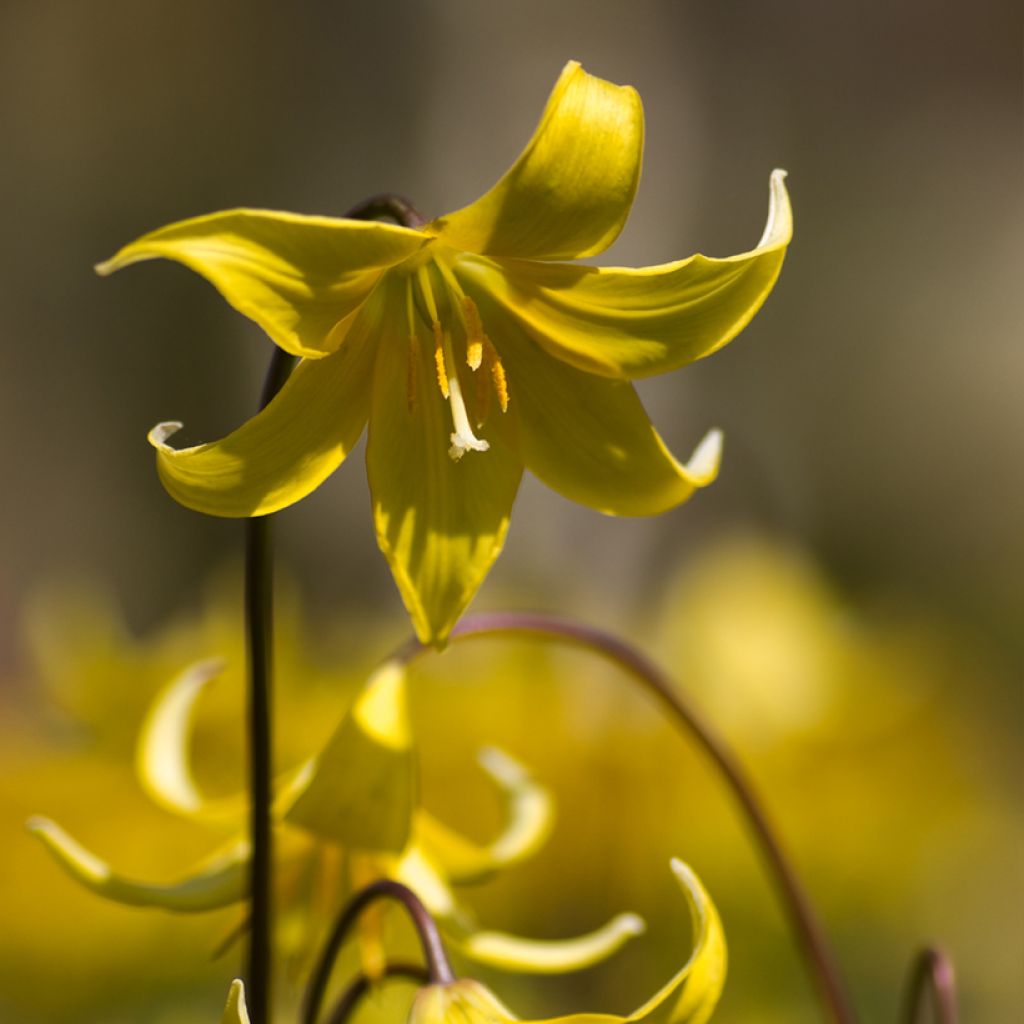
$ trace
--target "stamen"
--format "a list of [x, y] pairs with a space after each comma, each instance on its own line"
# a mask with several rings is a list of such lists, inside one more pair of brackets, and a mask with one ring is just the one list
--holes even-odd
[[462, 308], [467, 340], [467, 365], [475, 372], [482, 364], [484, 335], [482, 323], [477, 306], [468, 296], [462, 296]]
[[438, 384], [444, 398], [449, 400], [450, 392], [450, 383], [446, 370], [443, 331], [440, 323], [435, 320], [432, 325], [435, 348], [434, 353]]
[[479, 374], [474, 377], [476, 388], [476, 399], [475, 408], [477, 414], [476, 418], [477, 428], [482, 427], [489, 415], [492, 397], [492, 383], [487, 374]]
[[489, 339], [484, 335], [484, 343], [488, 365], [491, 372], [492, 381], [502, 412], [507, 412], [509, 401], [509, 395], [505, 370], [498, 353]]

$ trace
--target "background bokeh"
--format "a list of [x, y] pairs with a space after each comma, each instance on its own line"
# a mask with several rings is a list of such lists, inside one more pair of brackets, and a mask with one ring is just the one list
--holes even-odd
[[[685, 453], [710, 424], [726, 429], [725, 468], [716, 486], [658, 521], [605, 520], [525, 480], [505, 553], [478, 599], [478, 607], [516, 603], [560, 608], [633, 633], [674, 666], [752, 760], [820, 900], [868, 1019], [893, 1018], [903, 965], [917, 937], [947, 938], [958, 955], [973, 1019], [1006, 1019], [1022, 997], [1020, 737], [1024, 642], [1024, 416], [1021, 411], [1021, 20], [1019, 4], [747, 2], [380, 0], [375, 3], [15, 0], [0, 6], [0, 117], [5, 230], [0, 252], [0, 419], [5, 500], [0, 507], [0, 657], [5, 757], [0, 865], [8, 879], [0, 1009], [20, 1020], [147, 1020], [198, 1019], [233, 967], [206, 963], [210, 927], [93, 905], [52, 869], [19, 830], [25, 812], [72, 807], [92, 843], [148, 813], [131, 803], [130, 726], [165, 675], [230, 635], [183, 625], [216, 570], [239, 554], [239, 527], [180, 510], [159, 489], [144, 433], [158, 419], [184, 419], [194, 438], [223, 435], [252, 410], [269, 344], [190, 273], [152, 263], [100, 281], [90, 267], [137, 234], [174, 219], [238, 204], [333, 214], [382, 189], [406, 193], [429, 215], [460, 206], [487, 188], [521, 148], [565, 59], [640, 90], [647, 114], [646, 168], [630, 224], [603, 262], [638, 265], [750, 248], [763, 226], [770, 169], [789, 169], [797, 234], [776, 292], [741, 338], [710, 360], [643, 386], [650, 413], [672, 446]], [[652, 918], [652, 933], [617, 965], [556, 990], [547, 983], [503, 990], [523, 1010], [635, 1006], [675, 961], [662, 866], [671, 852], [693, 860], [722, 904], [735, 957], [722, 1020], [814, 1019], [783, 931], [740, 830], [709, 777], [629, 692], [585, 662], [525, 654], [524, 677], [461, 653], [422, 693], [426, 781], [440, 803], [479, 740], [500, 741], [547, 773], [567, 814], [549, 855], [480, 895], [482, 908], [514, 907], [527, 930], [531, 890], [554, 891], [552, 935], [633, 904]], [[280, 517], [281, 558], [305, 604], [318, 656], [339, 695], [408, 628], [373, 537], [359, 454], [314, 495]], [[35, 612], [44, 582], [100, 578], [118, 610], [104, 667], [86, 673], [68, 610]], [[49, 704], [75, 677], [109, 684], [105, 705]], [[142, 871], [150, 853], [171, 871], [176, 847], [146, 825], [132, 864]], [[127, 804], [102, 819], [103, 795], [120, 785]], [[445, 732], [444, 757], [428, 751], [433, 729]], [[444, 687], [460, 687], [457, 717]]]

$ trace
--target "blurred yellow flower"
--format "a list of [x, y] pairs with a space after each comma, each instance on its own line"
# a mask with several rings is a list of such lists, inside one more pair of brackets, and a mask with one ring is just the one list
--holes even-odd
[[653, 428], [630, 381], [676, 369], [715, 351], [742, 330], [766, 298], [778, 275], [793, 228], [783, 171], [773, 172], [768, 223], [756, 249], [724, 260], [695, 257], [641, 270], [586, 267], [556, 261], [599, 254], [613, 242], [625, 223], [639, 179], [644, 117], [636, 91], [592, 77], [570, 61], [556, 84], [536, 132], [510, 170], [476, 203], [415, 227], [240, 209], [179, 222], [143, 236], [97, 268], [103, 274], [158, 256], [181, 262], [209, 280], [233, 307], [258, 323], [279, 347], [304, 359], [273, 403], [223, 440], [178, 450], [166, 444], [179, 423], [161, 423], [150, 434], [164, 486], [180, 503], [209, 514], [240, 517], [266, 514], [296, 502], [316, 488], [346, 458], [369, 421], [367, 463], [377, 537], [421, 640], [441, 644], [500, 552], [524, 465], [560, 494], [611, 515], [653, 515], [678, 505], [716, 476], [722, 439], [710, 432], [685, 465], [675, 460]]
[[[684, 966], [650, 999], [628, 1016], [589, 1012], [557, 1017], [533, 1024], [704, 1024], [711, 1016], [720, 997], [726, 976], [727, 956], [724, 934], [717, 910], [699, 879], [689, 867], [673, 858], [672, 869], [685, 894], [690, 912], [693, 949]], [[458, 979], [451, 982], [427, 985], [418, 991], [409, 1016], [409, 1024], [501, 1024], [519, 1020], [484, 986], [473, 979]], [[242, 982], [236, 980], [231, 987], [221, 1024], [249, 1024]]]
[[[319, 755], [301, 766], [280, 783], [273, 813], [280, 832], [278, 867], [293, 877], [307, 867], [312, 855], [325, 865], [326, 885], [337, 888], [339, 874], [347, 875], [352, 890], [383, 876], [412, 887], [438, 921], [445, 935], [468, 957], [508, 969], [553, 972], [582, 968], [611, 954], [644, 926], [637, 916], [623, 913], [589, 934], [566, 940], [532, 940], [476, 928], [454, 897], [451, 885], [480, 880], [531, 855], [547, 838], [553, 815], [551, 797], [515, 761], [494, 748], [481, 752], [481, 763], [507, 800], [509, 821], [497, 840], [483, 847], [452, 831], [417, 804], [414, 753], [406, 710], [406, 674], [403, 665], [389, 661], [374, 673]], [[230, 838], [183, 879], [169, 883], [140, 882], [120, 875], [48, 818], [34, 817], [28, 826], [73, 877], [99, 895], [121, 903], [184, 912], [208, 911], [243, 901], [246, 895], [250, 850], [244, 831], [247, 809], [242, 797], [212, 800], [202, 794], [193, 777], [188, 760], [189, 730], [197, 696], [221, 668], [218, 662], [197, 663], [167, 687], [154, 704], [141, 733], [137, 761], [140, 780], [154, 801], [176, 814], [228, 832]], [[364, 958], [372, 965], [380, 954], [375, 918], [364, 931]], [[318, 937], [302, 926], [300, 944], [304, 950]], [[333, 901], [321, 899], [313, 902], [321, 907]]]

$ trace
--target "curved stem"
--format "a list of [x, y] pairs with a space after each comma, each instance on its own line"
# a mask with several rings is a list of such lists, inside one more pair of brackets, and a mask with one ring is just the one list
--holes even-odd
[[[360, 973], [350, 984], [334, 1005], [327, 1016], [326, 1024], [344, 1024], [373, 985], [373, 981], [364, 973]], [[430, 981], [430, 975], [422, 965], [400, 962], [392, 962], [385, 965], [383, 974], [384, 978], [399, 977], [425, 984]]]
[[[645, 686], [687, 731], [716, 766], [743, 811], [774, 880], [790, 923], [796, 935], [827, 1017], [837, 1024], [854, 1024], [856, 1019], [828, 941], [809, 901], [742, 766], [725, 743], [677, 691], [668, 675], [632, 646], [609, 632], [559, 617], [536, 613], [497, 612], [471, 616], [458, 623], [451, 633], [452, 642], [494, 635], [521, 635], [537, 637], [587, 649], [622, 668]], [[397, 657], [410, 661], [430, 651], [413, 638], [399, 650]]]
[[351, 219], [377, 219], [388, 218], [405, 227], [416, 228], [422, 227], [427, 221], [411, 202], [403, 197], [390, 193], [383, 193], [371, 197], [358, 204], [344, 215]]
[[339, 918], [321, 954], [304, 996], [301, 1018], [302, 1024], [315, 1024], [336, 958], [349, 931], [364, 909], [378, 899], [387, 898], [398, 900], [409, 914], [417, 931], [424, 953], [428, 978], [432, 984], [448, 984], [454, 980], [454, 975], [435, 923], [424, 905], [412, 891], [402, 884], [390, 879], [383, 879], [364, 888], [348, 904]]
[[955, 974], [951, 960], [944, 952], [932, 946], [921, 951], [913, 964], [905, 998], [903, 1018], [905, 1024], [916, 1024], [926, 991], [930, 991], [933, 1002], [935, 1024], [956, 1024], [957, 1020]]

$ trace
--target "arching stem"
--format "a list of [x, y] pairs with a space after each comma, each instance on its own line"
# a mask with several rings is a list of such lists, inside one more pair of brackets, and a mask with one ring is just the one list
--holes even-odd
[[[669, 677], [637, 649], [609, 632], [567, 619], [538, 613], [497, 612], [471, 616], [461, 621], [452, 631], [451, 640], [457, 642], [486, 636], [531, 636], [589, 650], [620, 667], [649, 690], [698, 744], [717, 768], [741, 808], [774, 881], [776, 889], [810, 971], [813, 982], [828, 1018], [836, 1024], [854, 1024], [856, 1018], [830, 946], [807, 896], [779, 842], [753, 786], [735, 755], [677, 690]], [[413, 638], [396, 654], [408, 662], [430, 651]]]
[[[436, 925], [428, 910], [412, 891], [400, 883], [390, 879], [383, 879], [364, 888], [348, 904], [340, 916], [320, 956], [305, 993], [301, 1017], [302, 1024], [316, 1024], [332, 970], [344, 940], [361, 913], [372, 903], [383, 898], [394, 899], [401, 903], [410, 916], [418, 934], [424, 953], [427, 980], [433, 984], [448, 984], [455, 978]], [[357, 1000], [363, 991], [358, 989], [353, 998]]]
[[956, 1024], [957, 1020], [955, 975], [952, 963], [948, 956], [941, 950], [931, 947], [921, 951], [913, 964], [909, 980], [902, 1019], [905, 1024], [919, 1024], [920, 1012], [926, 992], [930, 992], [934, 1011], [934, 1024]]

